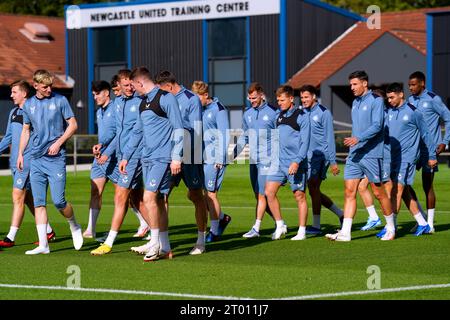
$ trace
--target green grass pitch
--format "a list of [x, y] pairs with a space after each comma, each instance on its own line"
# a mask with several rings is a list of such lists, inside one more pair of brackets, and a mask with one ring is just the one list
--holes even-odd
[[[68, 267], [76, 264], [80, 269], [81, 288], [89, 288], [159, 292], [169, 295], [134, 295], [119, 293], [86, 292], [0, 287], [2, 299], [181, 299], [185, 297], [170, 295], [174, 293], [206, 296], [269, 299], [368, 290], [368, 267], [374, 265], [380, 268], [381, 289], [421, 286], [450, 283], [450, 185], [450, 170], [442, 164], [435, 180], [437, 202], [435, 234], [417, 237], [408, 233], [414, 222], [404, 207], [400, 215], [398, 237], [395, 241], [383, 242], [374, 237], [377, 231], [358, 231], [368, 216], [358, 198], [358, 211], [353, 228], [353, 240], [349, 243], [333, 243], [320, 236], [308, 236], [306, 241], [295, 242], [288, 240], [297, 233], [298, 220], [294, 200], [288, 187], [281, 189], [280, 196], [283, 216], [289, 228], [287, 237], [279, 241], [269, 239], [275, 225], [267, 215], [262, 224], [261, 238], [245, 239], [240, 236], [251, 228], [254, 218], [254, 198], [251, 190], [247, 165], [229, 165], [220, 195], [224, 211], [232, 216], [232, 221], [224, 233], [222, 241], [207, 245], [207, 253], [194, 257], [188, 254], [197, 239], [193, 207], [186, 197], [186, 189], [182, 185], [172, 193], [170, 204], [170, 237], [175, 259], [144, 263], [142, 257], [130, 252], [129, 247], [144, 243], [131, 237], [137, 228], [137, 220], [130, 211], [110, 255], [95, 257], [88, 253], [98, 245], [94, 240], [86, 240], [82, 249], [78, 252], [73, 249], [68, 225], [51, 204], [49, 208], [49, 218], [57, 234], [57, 241], [50, 244], [50, 255], [26, 256], [24, 252], [34, 247], [32, 243], [37, 237], [34, 221], [28, 211], [16, 239], [16, 246], [0, 252], [1, 267], [0, 284], [44, 286], [66, 286], [68, 278]], [[76, 175], [68, 172], [67, 199], [73, 203], [78, 221], [86, 228], [90, 188], [88, 172], [80, 172]], [[450, 287], [440, 288], [341, 296], [335, 299], [450, 299]], [[0, 238], [8, 233], [12, 207], [11, 200], [11, 177], [0, 177]], [[113, 209], [113, 188], [108, 184], [104, 197], [104, 204], [97, 228], [98, 232], [108, 231]], [[323, 190], [342, 208], [343, 202], [343, 175], [330, 177], [323, 183]], [[338, 225], [338, 218], [324, 208], [322, 214], [322, 226], [325, 231], [333, 231]], [[416, 191], [422, 201], [423, 197], [419, 173], [416, 177]], [[311, 208], [308, 222], [311, 223]], [[375, 204], [380, 215], [379, 204]]]

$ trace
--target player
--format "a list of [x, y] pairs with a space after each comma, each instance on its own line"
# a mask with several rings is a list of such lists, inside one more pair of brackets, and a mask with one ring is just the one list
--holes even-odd
[[110, 85], [110, 86], [115, 98], [117, 98], [121, 96], [122, 94], [120, 84], [119, 85], [120, 80], [118, 75], [114, 75], [111, 80]]
[[111, 86], [105, 81], [94, 81], [92, 84], [92, 93], [96, 103], [99, 107], [96, 113], [98, 130], [98, 143], [92, 147], [94, 158], [91, 170], [91, 195], [88, 227], [83, 234], [83, 238], [92, 238], [96, 236], [96, 224], [102, 203], [102, 195], [107, 181], [110, 180], [113, 184], [115, 188], [118, 182], [119, 174], [115, 152], [105, 163], [100, 165], [96, 160], [108, 146], [115, 136], [116, 130], [116, 126], [114, 114], [114, 105], [110, 97]]
[[386, 219], [387, 225], [386, 224], [387, 231], [381, 240], [393, 240], [395, 237], [394, 216], [390, 201], [383, 184], [383, 160], [384, 138], [384, 99], [373, 93], [368, 87], [369, 77], [365, 71], [357, 71], [350, 74], [349, 79], [351, 89], [355, 97], [352, 107], [352, 137], [344, 138], [344, 145], [350, 147], [350, 152], [347, 159], [344, 173], [345, 185], [344, 219], [342, 229], [338, 233], [325, 235], [328, 239], [338, 241], [351, 241], [351, 230], [353, 219], [356, 213], [356, 194], [360, 181], [366, 176], [370, 183], [374, 195], [379, 201]]
[[306, 229], [306, 234], [321, 234], [320, 225], [320, 220], [321, 206], [323, 205], [336, 214], [340, 221], [343, 219], [343, 213], [341, 209], [337, 207], [329, 197], [321, 192], [320, 188], [322, 181], [326, 179], [326, 174], [329, 167], [334, 176], [338, 175], [340, 171], [336, 161], [336, 150], [332, 115], [328, 109], [318, 103], [316, 88], [310, 85], [304, 85], [300, 90], [301, 100], [303, 109], [310, 118], [311, 134], [311, 139], [308, 151], [308, 187], [311, 198], [313, 210], [313, 226]]
[[195, 81], [192, 86], [192, 91], [197, 94], [204, 108], [202, 116], [204, 151], [204, 162], [203, 166], [204, 174], [204, 186], [206, 199], [211, 221], [210, 229], [206, 237], [206, 243], [211, 242], [218, 241], [226, 226], [232, 220], [228, 214], [221, 218], [221, 206], [218, 197], [218, 193], [222, 185], [227, 163], [229, 138], [228, 131], [230, 127], [227, 109], [219, 102], [218, 98], [209, 96], [207, 84], [201, 81]]
[[[46, 254], [50, 252], [47, 235], [47, 226], [48, 220], [46, 207], [47, 189], [50, 185], [51, 194], [54, 205], [67, 220], [69, 224], [75, 249], [79, 250], [83, 244], [83, 239], [80, 225], [76, 221], [74, 212], [71, 204], [66, 202], [65, 194], [66, 178], [66, 157], [65, 143], [77, 131], [77, 122], [66, 98], [58, 94], [52, 92], [53, 77], [47, 70], [37, 70], [33, 76], [34, 87], [36, 91], [36, 95], [27, 100], [23, 107], [23, 127], [20, 140], [20, 145], [17, 160], [17, 169], [23, 172], [29, 164], [25, 163], [24, 152], [29, 142], [31, 146], [31, 154], [30, 179], [35, 210], [35, 219], [40, 244], [35, 249], [26, 251], [26, 255]], [[30, 127], [34, 128], [30, 138]]]
[[[180, 108], [183, 125], [186, 133], [189, 133], [185, 139], [183, 148], [184, 158], [182, 166], [181, 174], [173, 176], [174, 181], [172, 186], [178, 186], [182, 179], [188, 190], [188, 197], [193, 203], [195, 207], [195, 215], [198, 232], [196, 244], [190, 252], [191, 255], [198, 255], [205, 252], [205, 242], [207, 222], [207, 209], [205, 199], [202, 191], [203, 183], [203, 171], [201, 149], [202, 136], [201, 132], [202, 128], [202, 105], [198, 96], [178, 83], [174, 74], [168, 71], [161, 71], [156, 77], [155, 82], [161, 89], [174, 95], [177, 99]], [[197, 144], [198, 150], [195, 149]]]
[[[13, 203], [13, 211], [10, 229], [4, 240], [0, 240], [0, 248], [6, 248], [13, 247], [15, 243], [15, 238], [23, 220], [25, 209], [25, 203], [34, 216], [34, 208], [30, 182], [29, 178], [30, 164], [30, 146], [25, 147], [24, 156], [26, 166], [22, 172], [17, 170], [16, 166], [21, 134], [23, 125], [23, 106], [31, 93], [32, 89], [28, 82], [22, 80], [11, 83], [11, 97], [15, 106], [11, 111], [8, 118], [8, 123], [6, 133], [0, 143], [0, 154], [7, 150], [11, 145], [10, 157], [9, 161], [13, 180], [13, 189], [12, 193]], [[49, 223], [47, 226], [47, 237], [48, 241], [53, 241], [56, 236]]]
[[[427, 165], [431, 168], [437, 165], [436, 154], [436, 144], [431, 140], [431, 136], [425, 122], [424, 123], [422, 113], [411, 104], [406, 101], [402, 86], [396, 82], [387, 87], [387, 96], [389, 104], [393, 107], [388, 110], [387, 122], [390, 148], [391, 170], [391, 202], [397, 216], [400, 209], [402, 197], [403, 195], [407, 205], [419, 225], [414, 235], [419, 236], [425, 233], [429, 233], [431, 229], [420, 212], [416, 202], [412, 199], [407, 186], [412, 185], [414, 180], [416, 163], [419, 156], [419, 144], [422, 140], [427, 146], [428, 161]], [[377, 235], [382, 236], [386, 231], [385, 229]]]
[[[408, 101], [415, 106], [418, 110], [422, 112], [424, 120], [429, 129], [433, 141], [437, 147], [436, 153], [438, 155], [444, 151], [450, 140], [450, 111], [439, 96], [432, 92], [426, 89], [426, 80], [425, 76], [422, 72], [418, 71], [411, 74], [409, 78], [409, 88], [411, 95]], [[435, 172], [438, 172], [438, 165], [432, 168], [427, 166], [428, 156], [426, 144], [422, 141], [420, 144], [420, 159], [418, 163], [418, 169], [422, 168], [422, 183], [426, 198], [427, 216], [427, 222], [431, 229], [432, 234], [434, 231], [434, 218], [436, 203], [436, 197], [433, 186], [434, 176]], [[445, 135], [442, 139], [440, 121], [443, 120], [445, 127]], [[416, 193], [412, 190], [414, 194]]]
[[[132, 155], [129, 161], [126, 174], [121, 174], [118, 180], [117, 186], [115, 190], [114, 205], [114, 212], [112, 220], [111, 227], [105, 242], [96, 249], [91, 251], [91, 255], [103, 255], [111, 252], [112, 247], [127, 212], [129, 200], [132, 206], [142, 214], [142, 218], [145, 222], [145, 228], [142, 237], [148, 231], [148, 215], [143, 202], [142, 169], [141, 160], [142, 144], [140, 144]], [[115, 106], [115, 110], [116, 135], [109, 145], [97, 160], [98, 163], [102, 165], [114, 154], [116, 154], [117, 160], [121, 159], [125, 148], [129, 142], [133, 128], [139, 116], [139, 107], [142, 101], [140, 97], [136, 96], [130, 79], [131, 71], [126, 69], [118, 71], [119, 83], [122, 95], [114, 100]]]
[[144, 260], [146, 262], [162, 259], [171, 259], [173, 255], [171, 250], [168, 232], [168, 198], [173, 176], [180, 174], [181, 170], [181, 162], [183, 154], [183, 144], [184, 132], [180, 109], [177, 100], [174, 95], [157, 87], [148, 69], [144, 67], [138, 67], [131, 72], [130, 79], [135, 89], [143, 98], [139, 108], [139, 116], [131, 137], [123, 153], [119, 167], [122, 174], [127, 174], [129, 160], [139, 145], [143, 145], [142, 159], [145, 185], [144, 202], [149, 214], [151, 231], [151, 236]]
[[307, 182], [308, 161], [307, 156], [310, 140], [310, 122], [309, 115], [304, 111], [294, 106], [294, 91], [292, 87], [288, 86], [281, 86], [276, 90], [277, 101], [280, 108], [280, 113], [277, 120], [277, 128], [279, 132], [279, 165], [276, 171], [268, 176], [265, 189], [265, 193], [267, 197], [268, 204], [276, 222], [276, 227], [275, 231], [272, 235], [272, 240], [278, 240], [287, 233], [287, 227], [284, 222], [280, 210], [280, 205], [277, 197], [277, 193], [281, 185], [284, 185], [288, 180], [298, 206], [299, 226], [297, 234], [291, 240], [306, 240], [306, 227], [308, 208], [305, 193]]
[[266, 181], [271, 165], [271, 154], [272, 133], [276, 128], [276, 122], [279, 112], [278, 108], [272, 106], [265, 101], [265, 93], [260, 83], [255, 82], [250, 85], [248, 91], [248, 99], [251, 104], [251, 108], [247, 109], [243, 116], [243, 133], [239, 138], [233, 152], [235, 158], [241, 153], [247, 143], [249, 144], [250, 160], [250, 179], [254, 194], [257, 201], [256, 206], [256, 220], [250, 231], [243, 235], [244, 238], [252, 238], [260, 236], [259, 232], [263, 217], [266, 210], [272, 217], [272, 213], [267, 205], [267, 198], [265, 194], [265, 189]]

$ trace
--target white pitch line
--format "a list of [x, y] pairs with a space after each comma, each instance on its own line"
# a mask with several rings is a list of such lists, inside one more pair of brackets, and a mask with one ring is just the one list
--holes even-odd
[[43, 286], [27, 285], [5, 284], [0, 284], [0, 288], [29, 289], [64, 291], [92, 292], [99, 293], [107, 293], [135, 295], [158, 296], [165, 296], [183, 298], [211, 299], [214, 300], [255, 300], [251, 298], [249, 298], [226, 296], [202, 295], [194, 294], [185, 294], [179, 293], [161, 292], [145, 291], [123, 290], [114, 289], [92, 288], [76, 288], [72, 287], [52, 286]]
[[339, 297], [357, 295], [364, 295], [395, 292], [409, 291], [426, 290], [433, 289], [450, 288], [450, 283], [448, 284], [427, 285], [421, 286], [402, 287], [396, 288], [378, 289], [372, 290], [343, 292], [322, 294], [309, 295], [289, 297], [278, 299], [276, 300], [300, 300], [319, 299], [335, 297]]
[[[43, 286], [27, 285], [5, 284], [0, 284], [0, 288], [27, 289], [62, 291], [91, 292], [100, 293], [126, 294], [131, 295], [162, 296], [185, 298], [212, 299], [213, 300], [256, 300], [253, 298], [249, 298], [226, 296], [203, 295], [161, 292], [124, 290], [95, 288], [77, 288], [57, 286]], [[269, 299], [272, 300], [304, 300], [330, 298], [357, 295], [365, 295], [396, 292], [426, 290], [435, 289], [450, 288], [450, 283], [448, 284], [426, 285], [420, 286], [402, 287], [372, 290], [358, 291], [353, 291], [333, 293], [309, 295]]]

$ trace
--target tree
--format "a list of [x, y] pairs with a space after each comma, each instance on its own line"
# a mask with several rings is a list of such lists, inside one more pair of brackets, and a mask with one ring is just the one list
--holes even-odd
[[366, 14], [367, 8], [371, 5], [378, 5], [382, 12], [391, 11], [398, 11], [415, 9], [426, 8], [430, 8], [444, 6], [449, 6], [449, 0], [381, 0], [383, 1], [377, 0], [325, 0], [325, 2], [332, 4], [339, 7], [344, 8], [359, 14]]
[[70, 1], [64, 0], [2, 0], [0, 3], [0, 12], [15, 14], [40, 15], [45, 16], [64, 17], [64, 5], [76, 5], [84, 3], [112, 2], [105, 0], [91, 0], [87, 1], [79, 0]]
[[[67, 5], [88, 3], [111, 2], [107, 0], [75, 0], [71, 1], [59, 0], [0, 0], [0, 12], [3, 12], [15, 14], [24, 14], [63, 17], [64, 15], [64, 6]], [[365, 14], [369, 5], [377, 5], [381, 8], [382, 12], [389, 11], [395, 11], [425, 8], [429, 8], [449, 5], [449, 0], [323, 0], [323, 1], [359, 14]]]

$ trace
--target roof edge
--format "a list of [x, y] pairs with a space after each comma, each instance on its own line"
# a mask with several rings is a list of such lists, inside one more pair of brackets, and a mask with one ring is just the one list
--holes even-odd
[[[396, 31], [397, 30], [388, 30], [387, 32], [391, 34], [391, 35], [395, 37], [399, 40], [411, 47], [420, 53], [426, 56], [427, 52], [426, 53], [426, 48], [424, 48], [421, 50], [419, 50], [417, 46], [414, 45], [412, 41], [405, 39], [404, 39], [397, 34]], [[424, 33], [426, 34], [426, 30]]]
[[317, 0], [302, 0], [306, 3], [308, 3], [315, 6], [320, 7], [327, 10], [347, 17], [358, 21], [365, 21], [368, 19], [356, 13], [350, 11], [330, 4]]
[[350, 33], [358, 26], [358, 23], [356, 23], [351, 26], [342, 34], [331, 43], [324, 49], [320, 52], [307, 64], [300, 70], [292, 76], [290, 80], [292, 79], [301, 73], [312, 65], [326, 53], [332, 48], [339, 42], [343, 39]]

